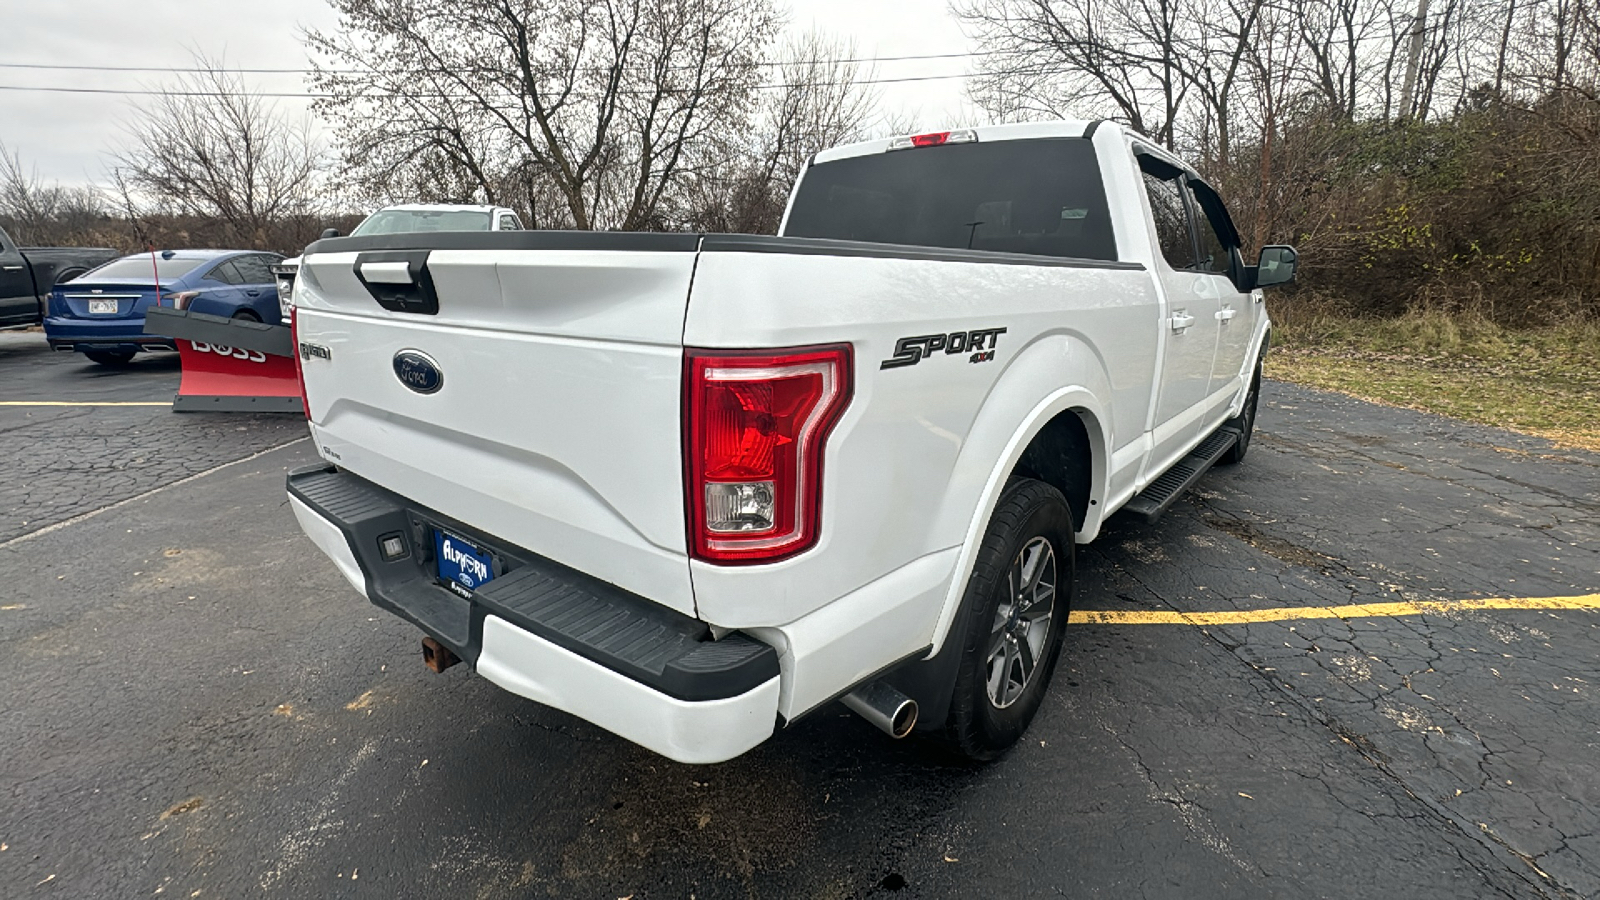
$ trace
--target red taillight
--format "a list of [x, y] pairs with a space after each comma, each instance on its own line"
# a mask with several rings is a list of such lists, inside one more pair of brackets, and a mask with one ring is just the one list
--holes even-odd
[[297, 309], [291, 305], [289, 312], [289, 323], [291, 331], [291, 347], [304, 415], [307, 420], [311, 419], [302, 359], [299, 349], [297, 315]]
[[936, 146], [944, 144], [949, 140], [950, 132], [942, 132], [930, 133], [911, 136], [910, 140], [914, 147], [923, 147]]
[[685, 405], [686, 503], [690, 552], [697, 558], [725, 564], [771, 562], [799, 553], [815, 543], [819, 531], [824, 447], [851, 396], [851, 352], [848, 344], [774, 351], [687, 350], [685, 361]]

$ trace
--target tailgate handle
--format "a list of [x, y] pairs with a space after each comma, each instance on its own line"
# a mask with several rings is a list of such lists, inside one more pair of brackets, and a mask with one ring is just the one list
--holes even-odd
[[354, 274], [378, 304], [389, 311], [435, 316], [438, 311], [438, 300], [428, 263], [430, 250], [408, 250], [404, 251], [374, 251], [359, 253], [352, 267]]
[[365, 281], [389, 284], [412, 284], [414, 280], [409, 270], [410, 266], [407, 262], [396, 261], [394, 262], [365, 262], [360, 265], [360, 269]]

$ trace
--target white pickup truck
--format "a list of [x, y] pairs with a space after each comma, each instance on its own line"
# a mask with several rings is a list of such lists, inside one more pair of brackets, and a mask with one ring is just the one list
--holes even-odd
[[729, 760], [837, 698], [889, 733], [926, 732], [975, 760], [995, 757], [1022, 735], [1046, 691], [1073, 596], [1073, 553], [1119, 508], [1153, 518], [1214, 462], [1240, 460], [1250, 441], [1269, 326], [1258, 288], [1293, 278], [1293, 248], [1269, 247], [1249, 266], [1221, 199], [1184, 163], [1113, 123], [1062, 122], [988, 127], [859, 143], [818, 154], [797, 183], [779, 236], [541, 232], [436, 233], [326, 239], [308, 247], [294, 293], [296, 341], [309, 427], [325, 464], [289, 475], [290, 504], [304, 530], [360, 593], [423, 630], [425, 660], [437, 671], [461, 659], [504, 689], [577, 715], [677, 761]]

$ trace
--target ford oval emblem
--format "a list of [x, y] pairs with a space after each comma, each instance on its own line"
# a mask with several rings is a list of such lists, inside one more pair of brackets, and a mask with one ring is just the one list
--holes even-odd
[[393, 366], [396, 376], [405, 387], [414, 392], [421, 394], [430, 394], [438, 392], [442, 388], [443, 374], [436, 362], [429, 356], [419, 351], [406, 349], [397, 352], [393, 360]]

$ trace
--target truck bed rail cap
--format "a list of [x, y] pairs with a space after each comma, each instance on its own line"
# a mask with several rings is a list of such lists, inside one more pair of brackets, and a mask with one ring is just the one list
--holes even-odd
[[375, 250], [604, 250], [674, 252], [694, 252], [698, 247], [701, 235], [694, 233], [564, 231], [487, 231], [483, 232], [428, 232], [329, 238], [316, 241], [306, 248], [305, 254]]
[[995, 251], [865, 242], [825, 238], [787, 237], [731, 234], [707, 234], [701, 244], [701, 251], [709, 252], [765, 253], [977, 263], [1130, 270], [1144, 270], [1140, 262], [1062, 257]]

